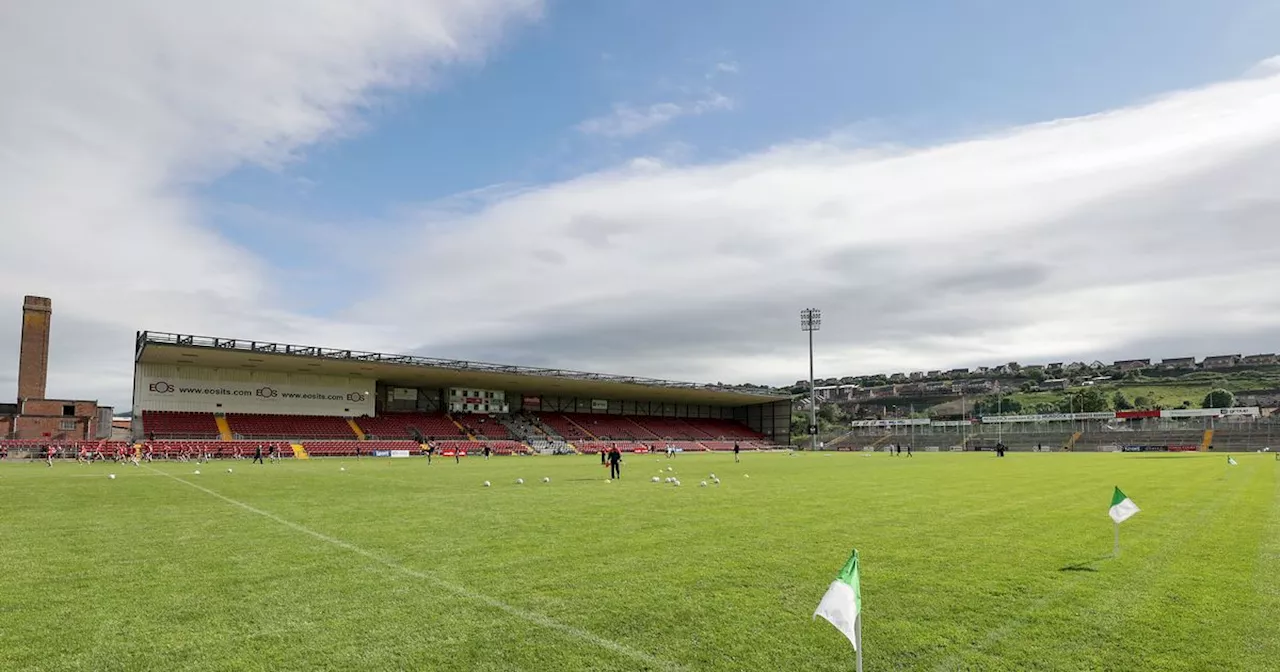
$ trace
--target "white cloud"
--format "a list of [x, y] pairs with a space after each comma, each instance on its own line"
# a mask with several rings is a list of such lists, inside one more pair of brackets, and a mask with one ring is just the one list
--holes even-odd
[[577, 127], [579, 131], [585, 134], [616, 138], [631, 137], [657, 128], [684, 116], [699, 116], [707, 113], [733, 109], [734, 103], [730, 98], [712, 91], [706, 97], [686, 103], [662, 102], [639, 108], [626, 104], [616, 104], [610, 114], [582, 121]]
[[721, 74], [729, 74], [731, 75], [739, 73], [739, 64], [735, 61], [722, 61], [715, 64], [707, 74], [707, 79], [711, 79]]
[[[384, 89], [433, 83], [432, 73], [459, 60], [481, 59], [508, 23], [537, 15], [534, 2], [443, 1], [155, 3], [26, 3], [7, 10], [0, 29], [0, 198], [4, 206], [0, 275], [0, 350], [15, 353], [21, 293], [55, 298], [52, 394], [128, 403], [133, 329], [148, 328], [395, 351], [420, 347], [428, 353], [702, 380], [790, 382], [805, 370], [796, 309], [816, 304], [826, 312], [819, 343], [819, 375], [1071, 357], [1110, 352], [1141, 357], [1266, 348], [1280, 336], [1274, 175], [1280, 173], [1280, 72], [1264, 68], [1247, 78], [1173, 95], [1146, 105], [923, 149], [854, 148], [837, 141], [797, 143], [707, 166], [645, 156], [607, 171], [539, 187], [499, 185], [422, 208], [398, 224], [408, 233], [379, 249], [380, 289], [332, 320], [299, 312], [299, 281], [209, 231], [191, 188], [244, 162], [271, 165], [294, 161], [302, 148], [349, 134]], [[731, 107], [723, 95], [698, 101], [626, 109], [599, 122], [600, 134], [633, 135], [676, 118]], [[345, 239], [327, 222], [313, 237], [333, 242], [333, 259], [349, 259], [362, 230]], [[13, 359], [0, 358], [0, 385], [13, 389]], [[404, 269], [429, 269], [409, 283]]]
[[820, 371], [834, 374], [1105, 354], [1171, 357], [1208, 342], [1231, 352], [1280, 337], [1279, 238], [1273, 234], [1280, 203], [1273, 181], [1280, 167], [1280, 72], [1171, 95], [1144, 105], [923, 149], [854, 149], [828, 142], [793, 144], [720, 164], [682, 167], [647, 162], [521, 193], [430, 229], [431, 235], [404, 246], [406, 256], [442, 277], [467, 278], [462, 286], [414, 287], [362, 305], [365, 316], [400, 310], [406, 320], [434, 324], [425, 350], [442, 355], [469, 356], [684, 378], [786, 382], [800, 378], [805, 360], [795, 310], [813, 303], [827, 313], [819, 341]]
[[[123, 1], [22, 3], [7, 7], [0, 25], [0, 194], [5, 241], [0, 250], [0, 302], [9, 318], [0, 321], [0, 350], [16, 354], [17, 316], [23, 292], [55, 298], [55, 347], [50, 394], [82, 397], [96, 395], [114, 403], [127, 402], [132, 334], [138, 328], [253, 334], [266, 338], [385, 344], [384, 331], [302, 317], [281, 308], [290, 302], [289, 279], [204, 227], [190, 188], [243, 163], [274, 165], [292, 160], [300, 147], [353, 132], [361, 113], [385, 88], [431, 84], [433, 71], [457, 61], [480, 59], [510, 22], [535, 17], [540, 8], [535, 0], [374, 0], [358, 3], [307, 0], [194, 2]], [[4, 357], [0, 368], [12, 382], [14, 361]]]

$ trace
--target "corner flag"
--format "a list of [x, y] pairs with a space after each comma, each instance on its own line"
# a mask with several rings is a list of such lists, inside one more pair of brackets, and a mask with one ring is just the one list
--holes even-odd
[[1140, 511], [1139, 507], [1130, 499], [1117, 487], [1114, 490], [1113, 498], [1109, 512], [1110, 517], [1118, 524], [1128, 519]]
[[861, 605], [858, 554], [856, 548], [853, 553], [830, 586], [820, 602], [814, 614], [814, 618], [821, 616], [848, 638], [856, 651], [860, 649], [860, 619]]

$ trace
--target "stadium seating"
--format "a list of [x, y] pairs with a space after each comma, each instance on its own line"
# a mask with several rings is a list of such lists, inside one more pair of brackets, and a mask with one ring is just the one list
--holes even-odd
[[185, 453], [192, 457], [207, 454], [219, 459], [232, 458], [238, 448], [242, 458], [251, 459], [257, 446], [262, 446], [265, 457], [273, 446], [277, 447], [279, 457], [294, 457], [290, 443], [281, 441], [154, 441], [143, 444], [150, 446], [158, 458], [173, 459]]
[[563, 415], [598, 439], [607, 440], [658, 439], [656, 435], [637, 424], [627, 416], [600, 414], [575, 413]]
[[645, 444], [636, 442], [624, 441], [579, 441], [574, 444], [578, 451], [583, 454], [593, 455], [617, 447], [621, 452], [628, 453], [632, 453], [638, 448], [650, 448]]
[[702, 418], [685, 418], [685, 422], [694, 429], [703, 433], [705, 438], [750, 440], [763, 441], [768, 440], [765, 435], [733, 420]]
[[491, 440], [511, 439], [513, 436], [509, 429], [495, 416], [461, 414], [457, 416], [458, 421], [474, 435], [478, 438], [482, 437]]
[[687, 439], [711, 439], [715, 437], [682, 418], [649, 416], [635, 416], [632, 420], [647, 430], [654, 436], [664, 439], [682, 440]]
[[380, 416], [356, 418], [356, 423], [368, 436], [386, 440], [395, 439], [414, 439], [412, 430], [417, 429], [426, 438], [451, 438], [463, 436], [464, 432], [444, 413], [425, 414], [409, 413], [386, 413]]
[[305, 441], [303, 445], [308, 454], [315, 457], [348, 456], [355, 456], [358, 450], [359, 454], [367, 456], [372, 454], [376, 451], [408, 450], [415, 455], [420, 454], [421, 448], [419, 444], [413, 441], [405, 440], [400, 441], [390, 440], [374, 440], [362, 441], [352, 440], [350, 441]]
[[480, 455], [487, 444], [492, 454], [497, 455], [508, 455], [519, 452], [523, 453], [528, 451], [527, 446], [516, 441], [481, 441], [448, 440], [432, 442], [438, 453], [461, 450], [466, 451], [469, 456]]
[[732, 420], [700, 418], [683, 418], [648, 416], [629, 416], [583, 413], [538, 413], [537, 417], [545, 425], [567, 440], [573, 441], [592, 440], [630, 440], [647, 441], [670, 440], [736, 440], [767, 441], [765, 436]]
[[317, 439], [354, 439], [356, 435], [344, 417], [323, 416], [245, 414], [227, 414], [227, 420], [232, 432], [239, 439], [287, 439], [294, 440]]
[[557, 413], [535, 413], [536, 418], [544, 425], [563, 438], [570, 441], [588, 439], [592, 438], [585, 431], [566, 415]]
[[213, 413], [158, 411], [142, 411], [143, 428], [147, 436], [159, 439], [213, 439], [219, 437], [219, 432]]

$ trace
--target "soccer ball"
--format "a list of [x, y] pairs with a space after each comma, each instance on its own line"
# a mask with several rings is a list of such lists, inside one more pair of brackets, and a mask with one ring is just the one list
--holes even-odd
[[346, 470], [345, 467], [340, 467], [340, 471], [343, 472], [347, 471]]
[[542, 480], [543, 483], [548, 483], [550, 482], [550, 478], [548, 477], [544, 477]]
[[749, 478], [749, 475], [744, 474], [744, 478]]
[[668, 466], [666, 469], [666, 471], [671, 472], [673, 470], [672, 467]]
[[651, 482], [653, 482], [655, 483], [659, 482], [659, 477], [655, 477], [652, 477]]
[[486, 487], [490, 487], [491, 485], [492, 484], [488, 481], [484, 481], [483, 486]]
[[707, 487], [708, 484], [707, 481], [701, 481], [699, 487]]
[[200, 475], [201, 472], [199, 470], [195, 470], [194, 473], [196, 475]]
[[719, 483], [720, 485], [720, 479], [716, 478], [715, 480], [714, 478], [714, 483], [718, 485]]
[[606, 479], [605, 481], [606, 483], [610, 483], [612, 482], [611, 479]]
[[715, 480], [716, 480], [716, 475], [713, 473], [712, 472], [709, 476], [710, 479]]
[[680, 486], [680, 481], [676, 480], [674, 480], [673, 483], [674, 486]]
[[116, 477], [116, 475], [114, 474], [109, 474], [109, 479], [110, 479], [114, 480]]
[[228, 468], [227, 471], [227, 473], [231, 473], [234, 471], [230, 468]]
[[522, 478], [519, 478], [515, 480], [517, 484], [523, 484], [524, 482]]

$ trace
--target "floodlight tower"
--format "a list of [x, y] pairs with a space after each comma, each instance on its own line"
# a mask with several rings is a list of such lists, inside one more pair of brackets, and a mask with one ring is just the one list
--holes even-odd
[[818, 439], [818, 427], [816, 417], [816, 394], [814, 378], [813, 332], [819, 331], [821, 322], [821, 310], [814, 308], [807, 308], [800, 311], [802, 331], [808, 332], [809, 340], [810, 423], [808, 429], [811, 439], [811, 450], [816, 451]]

